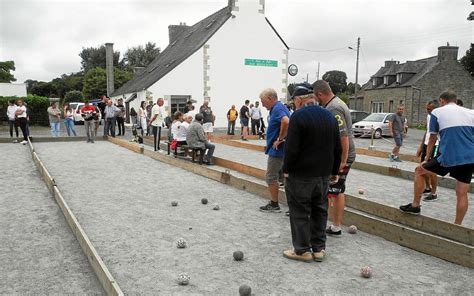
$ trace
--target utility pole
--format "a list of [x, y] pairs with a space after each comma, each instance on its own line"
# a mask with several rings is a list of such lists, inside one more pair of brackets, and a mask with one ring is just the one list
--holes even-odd
[[358, 37], [357, 42], [357, 51], [356, 68], [355, 86], [355, 99], [357, 102], [358, 85], [358, 80], [359, 64], [359, 60], [360, 42], [360, 37]]

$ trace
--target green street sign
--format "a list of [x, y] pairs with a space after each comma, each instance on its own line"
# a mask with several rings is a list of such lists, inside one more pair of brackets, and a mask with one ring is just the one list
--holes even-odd
[[245, 61], [245, 65], [254, 66], [273, 67], [278, 67], [278, 61], [274, 60], [255, 59], [247, 59], [246, 57]]

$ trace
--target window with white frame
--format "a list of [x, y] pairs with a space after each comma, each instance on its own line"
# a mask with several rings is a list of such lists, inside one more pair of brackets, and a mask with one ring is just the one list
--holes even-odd
[[383, 112], [384, 102], [372, 102], [372, 108], [371, 112], [374, 113], [381, 113]]

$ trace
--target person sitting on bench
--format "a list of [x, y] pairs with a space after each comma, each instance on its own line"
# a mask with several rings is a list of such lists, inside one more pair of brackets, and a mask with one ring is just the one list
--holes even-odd
[[204, 163], [208, 165], [212, 165], [211, 160], [215, 149], [215, 145], [209, 143], [203, 129], [202, 125], [203, 119], [203, 114], [199, 113], [195, 115], [195, 121], [191, 123], [188, 129], [186, 137], [186, 141], [189, 147], [193, 149], [202, 149], [202, 153], [206, 152], [204, 159]]
[[173, 140], [177, 140], [178, 135], [183, 119], [183, 113], [179, 111], [176, 111], [173, 116], [173, 121], [171, 125], [171, 139]]
[[187, 145], [186, 138], [188, 130], [189, 127], [193, 119], [193, 117], [189, 115], [184, 115], [184, 120], [181, 124], [178, 130], [176, 138], [178, 146], [179, 145]]

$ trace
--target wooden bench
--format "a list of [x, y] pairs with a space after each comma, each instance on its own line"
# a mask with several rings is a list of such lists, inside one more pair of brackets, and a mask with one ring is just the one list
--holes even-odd
[[[173, 152], [174, 152], [174, 157], [177, 158], [178, 154], [178, 148], [182, 148], [185, 152], [185, 156], [187, 155], [191, 155], [193, 164], [197, 158], [195, 157], [199, 157], [198, 161], [200, 165], [201, 164], [203, 163], [203, 159], [205, 150], [201, 148], [192, 148], [187, 145], [181, 145], [177, 144], [176, 147]], [[167, 152], [169, 156], [171, 153], [171, 142], [167, 141], [169, 142], [166, 142], [167, 146]]]

